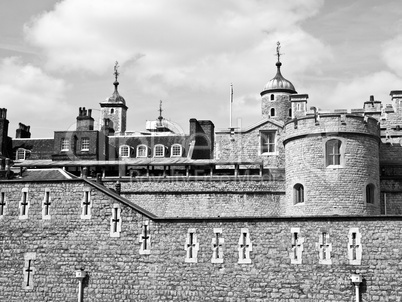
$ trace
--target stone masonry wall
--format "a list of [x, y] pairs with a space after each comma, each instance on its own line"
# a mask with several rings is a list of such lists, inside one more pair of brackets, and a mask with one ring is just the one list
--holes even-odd
[[[284, 155], [283, 142], [282, 129], [273, 123], [268, 122], [265, 124], [255, 128], [247, 132], [236, 133], [232, 136], [228, 133], [220, 133], [216, 134], [215, 157], [217, 160], [230, 161], [263, 161], [265, 167], [271, 167], [284, 168]], [[260, 130], [277, 130], [277, 137], [276, 150], [275, 154], [265, 155], [260, 155]]]
[[[82, 267], [89, 275], [84, 281], [83, 297], [85, 302], [120, 301], [306, 301], [351, 302], [354, 298], [354, 288], [349, 276], [354, 273], [362, 274], [361, 301], [401, 301], [402, 265], [400, 261], [400, 242], [402, 238], [402, 217], [338, 217], [275, 219], [150, 219], [120, 202], [122, 223], [120, 237], [110, 237], [111, 208], [117, 200], [82, 181], [57, 183], [31, 183], [28, 187], [31, 204], [27, 220], [18, 219], [18, 205], [21, 189], [27, 186], [23, 183], [0, 184], [1, 189], [7, 192], [8, 205], [6, 215], [0, 219], [0, 268], [0, 301], [32, 301], [77, 301], [78, 282], [75, 276], [75, 269]], [[355, 242], [362, 251], [360, 264], [351, 264], [349, 253], [351, 229], [362, 235], [360, 242]], [[40, 213], [44, 187], [49, 188], [54, 195], [50, 221], [43, 221]], [[80, 201], [82, 197], [82, 190], [89, 187], [93, 203], [91, 219], [80, 219]], [[33, 264], [32, 289], [23, 289], [24, 257], [28, 253], [35, 253]], [[323, 233], [328, 234], [326, 244], [331, 244], [329, 255], [331, 264], [320, 264], [319, 243]], [[147, 221], [151, 243], [149, 253], [140, 253], [139, 234]], [[190, 231], [197, 235], [193, 243], [198, 245], [195, 261], [186, 262], [186, 244]], [[247, 247], [250, 263], [239, 263], [239, 240], [245, 231], [249, 234]], [[222, 254], [220, 263], [212, 263], [212, 245], [216, 232], [220, 232]], [[299, 233], [296, 243], [302, 251], [299, 255], [299, 264], [292, 264], [295, 242], [291, 237], [295, 230]]]
[[[285, 198], [283, 181], [267, 181], [263, 179], [251, 181], [228, 181], [222, 180], [206, 181], [149, 181], [121, 182], [122, 196], [160, 217], [245, 217], [284, 216], [284, 210], [283, 206]], [[106, 183], [108, 187], [113, 188], [115, 183]]]

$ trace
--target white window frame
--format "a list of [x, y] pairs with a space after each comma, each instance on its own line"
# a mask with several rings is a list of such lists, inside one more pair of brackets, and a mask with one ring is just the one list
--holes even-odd
[[88, 137], [84, 137], [82, 138], [81, 139], [81, 151], [89, 151], [89, 141], [90, 141]]
[[70, 140], [67, 138], [62, 138], [61, 141], [61, 151], [69, 151], [70, 149]]
[[[140, 249], [139, 252], [140, 255], [149, 255], [151, 252], [151, 240], [150, 229], [150, 225], [149, 221], [144, 221], [142, 226], [141, 228], [141, 232], [139, 236]], [[148, 238], [143, 238], [146, 237]]]
[[[81, 219], [91, 219], [91, 212], [92, 206], [91, 193], [90, 188], [84, 188], [83, 191], [83, 197], [81, 203]], [[88, 202], [89, 203], [88, 205], [84, 204]]]
[[[122, 220], [121, 215], [121, 208], [120, 204], [115, 203], [112, 208], [110, 222], [110, 237], [116, 238], [120, 237], [121, 231]], [[113, 220], [117, 219], [118, 221], [117, 223]]]
[[186, 252], [185, 262], [188, 263], [197, 263], [198, 259], [199, 243], [197, 238], [196, 229], [194, 228], [190, 228], [187, 232], [187, 236], [184, 248]]
[[47, 207], [48, 211], [46, 214], [46, 203], [49, 203], [51, 206], [51, 197], [50, 190], [49, 188], [45, 188], [44, 194], [44, 198], [42, 202], [42, 219], [45, 220], [49, 220], [51, 219], [50, 210], [50, 206]]
[[238, 263], [241, 264], [251, 264], [251, 261], [250, 254], [252, 251], [252, 242], [250, 237], [250, 233], [248, 228], [241, 228], [241, 232], [238, 243]]
[[[119, 155], [120, 157], [129, 158], [130, 156], [130, 146], [126, 145], [121, 145], [119, 149]], [[127, 151], [125, 152], [123, 152], [123, 149], [127, 149]]]
[[[171, 147], [171, 157], [181, 157], [182, 155], [182, 145], [178, 144], [173, 144]], [[175, 147], [178, 147], [179, 149], [179, 153], [177, 154], [175, 154]]]
[[[137, 156], [135, 157], [140, 158], [147, 158], [148, 156], [148, 146], [147, 146], [143, 144], [139, 145], [138, 144], [136, 152]], [[140, 149], [141, 149], [144, 148], [144, 155], [140, 154]]]
[[[158, 144], [154, 146], [154, 157], [165, 157], [165, 146], [161, 144]], [[161, 148], [162, 152], [161, 154], [157, 151], [157, 147], [158, 149]]]
[[[273, 155], [277, 153], [277, 136], [278, 138], [277, 131], [275, 130], [263, 130], [261, 131], [260, 132], [260, 136], [259, 151], [260, 155]], [[267, 148], [267, 152], [263, 152], [264, 148], [263, 149], [264, 140], [265, 142], [264, 137], [267, 137], [267, 135], [265, 135], [269, 133], [274, 135], [274, 137], [273, 142], [269, 142], [268, 138], [267, 141], [266, 139], [268, 145]], [[269, 151], [270, 149], [269, 145], [273, 145], [273, 151]]]
[[[19, 219], [28, 219], [28, 215], [30, 204], [28, 188], [23, 188], [21, 191], [21, 199], [19, 203]], [[24, 205], [21, 203], [26, 203], [25, 207], [25, 211], [23, 211]]]
[[[31, 151], [23, 148], [19, 148], [16, 150], [16, 154], [15, 159], [18, 160], [25, 160], [27, 156], [28, 152], [29, 154], [30, 152]], [[21, 158], [19, 155], [19, 154], [23, 155]]]

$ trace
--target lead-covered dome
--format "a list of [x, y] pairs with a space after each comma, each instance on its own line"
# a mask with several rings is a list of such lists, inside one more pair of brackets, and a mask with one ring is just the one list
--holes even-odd
[[292, 94], [297, 93], [295, 89], [295, 88], [291, 82], [283, 77], [280, 70], [281, 64], [282, 66], [281, 62], [277, 62], [276, 64], [277, 68], [277, 72], [274, 78], [269, 81], [264, 87], [263, 91], [261, 92], [261, 96], [268, 93], [277, 92], [284, 92]]
[[125, 99], [120, 95], [117, 88], [119, 84], [119, 82], [115, 81], [114, 83], [115, 89], [111, 97], [110, 96], [107, 100], [108, 103], [118, 103], [126, 105]]

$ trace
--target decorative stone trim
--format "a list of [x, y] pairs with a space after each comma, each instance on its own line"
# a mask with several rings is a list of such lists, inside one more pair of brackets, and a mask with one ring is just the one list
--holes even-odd
[[300, 237], [300, 228], [291, 228], [292, 239], [291, 240], [291, 250], [290, 254], [291, 264], [302, 264], [302, 257], [304, 240], [306, 240], [302, 237]]
[[30, 203], [28, 193], [28, 188], [23, 188], [21, 191], [21, 200], [19, 204], [19, 219], [28, 219], [28, 213], [30, 205]]
[[84, 188], [83, 191], [83, 197], [81, 203], [81, 210], [82, 208], [81, 215], [81, 219], [91, 219], [91, 213], [92, 205], [90, 188]]
[[23, 274], [24, 278], [22, 284], [22, 288], [27, 290], [32, 289], [33, 289], [34, 284], [34, 280], [35, 268], [33, 267], [33, 263], [36, 258], [36, 253], [34, 252], [29, 252], [24, 254], [24, 261]]
[[114, 204], [113, 204], [111, 216], [110, 221], [110, 237], [120, 237], [122, 220], [121, 215], [121, 208], [120, 204], [116, 203]]
[[51, 218], [50, 211], [51, 201], [50, 190], [49, 188], [45, 188], [44, 197], [42, 204], [42, 219], [45, 220], [50, 220]]
[[361, 233], [360, 233], [358, 228], [351, 228], [349, 229], [348, 242], [348, 254], [349, 264], [354, 265], [361, 265], [362, 255], [362, 254]]
[[332, 243], [329, 243], [329, 233], [325, 230], [323, 230], [319, 235], [319, 241], [316, 245], [317, 250], [319, 254], [319, 264], [323, 264], [330, 265], [332, 264], [331, 254], [332, 250]]
[[224, 238], [222, 238], [222, 228], [214, 228], [213, 230], [214, 234], [214, 238], [212, 238], [211, 246], [212, 252], [212, 254], [211, 263], [223, 263], [223, 250]]
[[149, 255], [151, 251], [150, 249], [151, 247], [151, 243], [150, 228], [149, 221], [144, 221], [142, 226], [141, 229], [141, 233], [139, 237], [140, 247], [139, 253], [142, 255]]
[[186, 242], [184, 246], [185, 252], [186, 250], [186, 255], [185, 262], [190, 263], [197, 263], [197, 257], [199, 249], [199, 244], [195, 228], [192, 228], [188, 229]]
[[238, 243], [238, 251], [239, 255], [238, 259], [238, 263], [243, 264], [250, 264], [251, 262], [250, 253], [252, 250], [252, 244], [248, 228], [241, 228], [241, 232]]

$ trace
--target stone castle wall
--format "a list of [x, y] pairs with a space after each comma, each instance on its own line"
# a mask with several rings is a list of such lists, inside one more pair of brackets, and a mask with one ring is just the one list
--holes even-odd
[[[402, 291], [399, 286], [402, 279], [400, 259], [400, 242], [402, 238], [402, 217], [337, 217], [307, 218], [191, 219], [151, 219], [123, 203], [119, 203], [122, 223], [120, 237], [110, 237], [111, 208], [118, 202], [114, 197], [83, 181], [70, 182], [24, 183], [0, 183], [1, 191], [7, 193], [7, 212], [0, 220], [1, 256], [0, 301], [77, 301], [78, 283], [74, 272], [82, 267], [89, 275], [84, 281], [84, 301], [92, 302], [107, 301], [315, 301], [350, 302], [354, 297], [354, 287], [350, 280], [350, 274], [355, 273], [362, 275], [361, 296], [363, 301], [369, 299], [373, 301], [400, 301]], [[90, 189], [92, 206], [90, 219], [80, 219], [82, 195], [84, 189]], [[28, 188], [30, 205], [27, 219], [19, 219], [18, 206], [23, 188]], [[45, 187], [51, 190], [51, 220], [42, 220], [41, 207]], [[31, 288], [24, 288], [24, 259], [33, 254]], [[196, 235], [193, 243], [198, 245], [193, 262], [186, 261], [186, 249], [189, 231]], [[148, 225], [150, 244], [149, 253], [140, 253], [140, 237], [144, 224]], [[214, 237], [220, 232], [221, 263], [212, 261]], [[249, 261], [239, 261], [245, 254], [238, 247], [244, 233], [248, 234], [246, 257]], [[320, 248], [325, 243], [328, 262], [323, 261]], [[359, 234], [357, 242], [350, 239], [351, 231]], [[321, 241], [323, 233], [327, 234], [326, 243]], [[295, 231], [299, 237], [294, 240]], [[298, 256], [295, 262], [295, 252]]]

